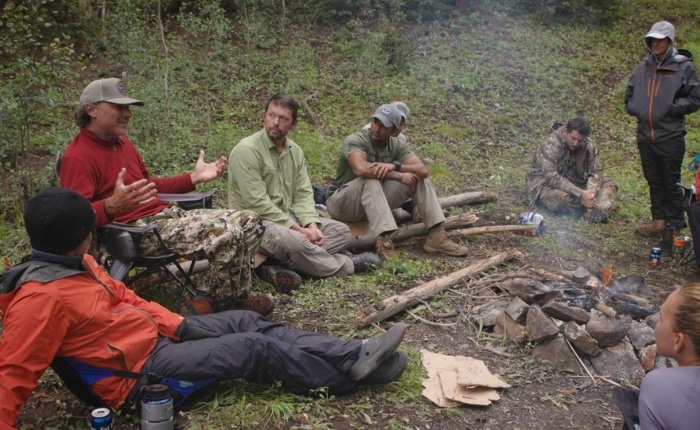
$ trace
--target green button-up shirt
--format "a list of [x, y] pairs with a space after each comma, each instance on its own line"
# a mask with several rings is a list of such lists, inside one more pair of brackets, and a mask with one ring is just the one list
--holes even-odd
[[229, 157], [228, 173], [228, 201], [230, 209], [242, 209], [255, 211], [265, 220], [289, 227], [295, 224], [290, 214], [294, 213], [303, 227], [313, 222], [320, 222], [315, 207], [312, 186], [308, 175], [304, 153], [300, 147], [288, 137], [281, 153], [263, 130], [241, 140], [232, 150]]

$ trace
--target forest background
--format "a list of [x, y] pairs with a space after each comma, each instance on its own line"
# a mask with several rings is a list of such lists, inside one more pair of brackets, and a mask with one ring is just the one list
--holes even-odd
[[[378, 105], [396, 100], [407, 102], [412, 114], [406, 134], [414, 151], [429, 163], [431, 178], [441, 196], [479, 189], [497, 195], [497, 201], [474, 209], [480, 217], [494, 223], [512, 223], [518, 213], [527, 210], [524, 179], [531, 152], [541, 143], [552, 123], [583, 115], [591, 124], [604, 169], [620, 187], [619, 205], [608, 224], [592, 227], [571, 218], [566, 227], [595, 245], [583, 250], [558, 237], [543, 238], [540, 250], [561, 260], [645, 260], [648, 244], [633, 237], [633, 227], [649, 218], [647, 186], [642, 176], [635, 141], [635, 121], [624, 112], [622, 101], [630, 71], [647, 54], [642, 40], [652, 23], [665, 18], [676, 26], [676, 46], [700, 54], [700, 10], [694, 0], [309, 0], [294, 3], [282, 0], [125, 1], [3, 0], [0, 24], [0, 246], [5, 265], [15, 263], [30, 250], [21, 219], [23, 206], [34, 193], [55, 181], [55, 154], [64, 150], [77, 130], [72, 115], [83, 87], [96, 78], [119, 77], [127, 84], [131, 96], [145, 101], [146, 107], [133, 107], [129, 135], [142, 152], [153, 176], [179, 173], [192, 167], [201, 148], [209, 160], [228, 154], [237, 141], [261, 128], [264, 104], [272, 93], [286, 92], [305, 104], [292, 137], [305, 150], [313, 183], [326, 184], [334, 175], [338, 152], [345, 136], [362, 128]], [[397, 388], [365, 392], [341, 411], [332, 405], [247, 387], [227, 386], [184, 416], [191, 428], [217, 428], [216, 421], [239, 427], [333, 427], [376, 424], [375, 401], [390, 409], [405, 405], [382, 419], [382, 426], [411, 429], [442, 416], [420, 397], [420, 370], [417, 364]], [[323, 292], [339, 285], [334, 281], [310, 281], [315, 293], [292, 296], [290, 309], [308, 308], [331, 319], [318, 325], [341, 336], [360, 336], [351, 323], [356, 307], [349, 298], [355, 286], [343, 283], [339, 298]], [[445, 264], [413, 256], [363, 280], [378, 300], [395, 283], [446, 270]], [[28, 428], [80, 428], [79, 409], [63, 400], [61, 412], [28, 424]], [[700, 150], [700, 115], [688, 116], [687, 162]], [[226, 205], [225, 180], [205, 185], [218, 189], [215, 205]], [[291, 309], [283, 318], [295, 323], [302, 315]], [[682, 269], [672, 269], [667, 276], [676, 279], [686, 276]], [[683, 169], [684, 182], [692, 182], [693, 170]]]

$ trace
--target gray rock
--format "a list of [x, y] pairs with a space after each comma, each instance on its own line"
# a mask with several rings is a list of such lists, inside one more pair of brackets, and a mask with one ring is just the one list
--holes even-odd
[[603, 349], [599, 355], [590, 359], [597, 374], [611, 379], [624, 385], [629, 384], [639, 386], [645, 373], [640, 362], [634, 352], [634, 349], [629, 341], [625, 340], [617, 345]]
[[636, 321], [632, 321], [631, 326], [628, 333], [628, 337], [636, 351], [639, 351], [646, 346], [653, 344], [655, 341], [654, 329], [647, 324]]
[[542, 310], [549, 316], [565, 321], [574, 321], [580, 324], [584, 324], [588, 322], [590, 318], [590, 313], [581, 308], [570, 306], [551, 300], [542, 306]]
[[527, 339], [525, 327], [515, 321], [504, 311], [499, 317], [494, 327], [494, 334], [503, 336], [505, 340], [514, 342], [520, 345], [527, 343]]
[[539, 306], [535, 305], [531, 305], [527, 314], [526, 323], [528, 339], [536, 343], [540, 343], [555, 338], [559, 334], [559, 330], [555, 322], [543, 312]]
[[521, 299], [517, 297], [514, 297], [505, 309], [505, 313], [513, 320], [519, 324], [524, 324], [526, 321], [527, 314], [529, 306]]
[[569, 321], [562, 325], [560, 329], [562, 333], [572, 344], [578, 350], [585, 354], [592, 356], [596, 356], [600, 354], [601, 351], [596, 340], [586, 331], [584, 326], [580, 325], [573, 321]]
[[496, 300], [479, 307], [471, 317], [472, 321], [485, 327], [491, 327], [495, 325], [497, 320], [501, 313], [503, 313], [509, 302], [505, 300]]
[[613, 318], [599, 312], [591, 312], [591, 318], [586, 325], [586, 329], [591, 336], [598, 342], [599, 347], [609, 347], [619, 344], [626, 336], [631, 326], [631, 318], [624, 316], [620, 318]]
[[543, 361], [547, 363], [557, 370], [578, 374], [580, 374], [582, 370], [576, 357], [567, 344], [563, 336], [560, 334], [554, 338], [543, 343], [536, 345], [532, 353], [535, 360]]
[[660, 315], [659, 311], [645, 318], [645, 323], [651, 327], [654, 330], [658, 322]]

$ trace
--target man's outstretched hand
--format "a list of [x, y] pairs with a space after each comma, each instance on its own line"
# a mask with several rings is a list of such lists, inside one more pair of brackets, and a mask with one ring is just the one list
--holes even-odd
[[206, 163], [204, 160], [205, 152], [201, 150], [194, 169], [191, 174], [191, 179], [194, 186], [200, 183], [204, 183], [218, 178], [223, 175], [225, 170], [227, 161], [226, 157], [222, 156], [214, 162], [210, 163]]
[[109, 218], [113, 218], [117, 215], [124, 212], [128, 212], [142, 205], [149, 203], [155, 199], [157, 195], [156, 187], [154, 183], [148, 183], [147, 179], [142, 179], [127, 185], [124, 184], [124, 178], [126, 173], [126, 169], [122, 168], [117, 177], [113, 195], [105, 200], [105, 212]]

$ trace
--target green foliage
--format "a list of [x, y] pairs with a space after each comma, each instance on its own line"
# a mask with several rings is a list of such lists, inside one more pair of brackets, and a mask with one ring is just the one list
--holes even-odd
[[[55, 143], [38, 132], [47, 125], [53, 126], [63, 118], [62, 109], [65, 103], [60, 90], [74, 80], [80, 66], [80, 56], [75, 53], [73, 40], [69, 34], [57, 33], [54, 29], [57, 16], [52, 14], [53, 0], [44, 2], [4, 3], [0, 25], [0, 49], [5, 60], [0, 62], [0, 115], [3, 119], [3, 126], [0, 130], [0, 162], [5, 170], [15, 168], [20, 157], [31, 151], [54, 149]], [[27, 183], [28, 191], [32, 193], [34, 184]]]
[[[129, 131], [154, 176], [178, 173], [192, 168], [200, 149], [206, 149], [208, 161], [229, 153], [236, 141], [260, 129], [263, 105], [272, 93], [286, 92], [307, 103], [320, 120], [317, 126], [304, 108], [292, 138], [304, 148], [314, 184], [332, 179], [343, 138], [363, 127], [378, 104], [403, 99], [413, 111], [406, 134], [413, 150], [429, 162], [431, 179], [441, 195], [477, 188], [508, 198], [476, 209], [486, 214], [503, 213], [512, 218], [525, 209], [524, 178], [531, 152], [541, 141], [553, 120], [565, 121], [581, 111], [591, 123], [604, 168], [620, 187], [619, 207], [612, 217], [623, 223], [648, 218], [648, 190], [640, 172], [633, 121], [622, 109], [621, 102], [628, 74], [645, 53], [641, 38], [649, 25], [670, 11], [678, 11], [678, 43], [700, 56], [700, 36], [694, 31], [699, 13], [690, 1], [639, 0], [634, 19], [628, 19], [630, 1], [470, 1], [461, 15], [448, 0], [323, 0], [282, 4], [272, 0], [192, 1], [158, 14], [153, 1], [139, 0], [108, 2], [105, 13], [95, 10], [89, 19], [64, 1], [48, 0], [44, 2], [6, 2], [0, 29], [0, 112], [4, 127], [0, 131], [0, 160], [3, 170], [13, 173], [5, 187], [0, 235], [4, 256], [15, 262], [30, 248], [21, 227], [22, 200], [53, 168], [52, 156], [44, 167], [19, 164], [20, 153], [64, 149], [76, 131], [70, 115], [82, 88], [94, 78], [120, 76], [127, 82], [131, 95], [147, 102], [145, 107], [134, 107]], [[422, 372], [417, 351], [409, 350], [411, 367], [397, 385], [368, 388], [347, 407], [331, 396], [313, 399], [285, 394], [276, 387], [261, 387], [236, 381], [223, 384], [209, 397], [184, 412], [192, 428], [268, 428], [291, 422], [298, 428], [336, 428], [341, 419], [356, 427], [376, 425], [372, 405], [389, 411], [392, 402], [410, 404], [419, 416], [437, 414], [419, 395]], [[433, 276], [438, 268], [400, 252], [401, 256], [370, 275], [306, 281], [302, 288], [279, 301], [285, 317], [298, 321], [323, 317], [328, 332], [348, 339], [375, 336], [378, 328], [356, 329], [355, 320], [358, 309], [416, 285]], [[535, 254], [543, 250], [576, 261], [586, 254], [586, 244], [573, 244], [554, 228], [538, 241], [516, 235], [515, 245]], [[591, 240], [603, 243], [606, 255], [628, 252], [636, 245], [611, 225], [591, 227], [577, 220], [569, 220]], [[688, 116], [688, 161], [700, 148], [700, 114]], [[75, 428], [77, 420], [56, 418], [52, 428]], [[386, 419], [393, 428], [414, 428], [399, 416]], [[439, 309], [448, 299], [444, 294], [428, 303]], [[481, 337], [495, 348], [503, 340]], [[271, 286], [257, 284], [254, 290], [272, 292]], [[683, 170], [683, 181], [689, 184], [693, 172]], [[225, 206], [225, 192], [220, 192], [217, 205]], [[224, 180], [210, 185], [224, 190]], [[469, 243], [481, 244], [476, 236]]]
[[386, 60], [391, 70], [402, 72], [406, 72], [410, 63], [413, 52], [410, 42], [398, 29], [392, 26], [386, 26], [383, 35], [383, 39], [380, 46], [382, 55]]

